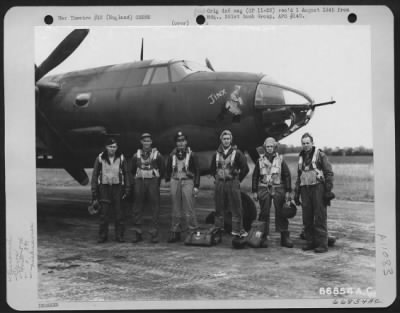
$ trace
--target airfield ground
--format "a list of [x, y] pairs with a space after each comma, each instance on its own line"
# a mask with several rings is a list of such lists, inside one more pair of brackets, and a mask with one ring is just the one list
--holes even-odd
[[[320, 298], [319, 289], [330, 287], [375, 288], [375, 242], [374, 205], [373, 201], [352, 201], [335, 199], [328, 211], [328, 226], [330, 233], [338, 238], [337, 244], [326, 253], [302, 252], [301, 247], [304, 242], [299, 237], [302, 228], [301, 209], [291, 221], [289, 228], [295, 245], [294, 249], [282, 248], [279, 244], [279, 233], [271, 233], [270, 247], [266, 249], [251, 249], [235, 250], [231, 248], [230, 235], [225, 235], [221, 244], [214, 247], [188, 247], [181, 243], [170, 244], [166, 243], [170, 217], [170, 200], [167, 188], [163, 187], [161, 193], [161, 243], [153, 245], [146, 241], [135, 245], [129, 242], [132, 234], [131, 223], [127, 224], [126, 243], [115, 243], [112, 236], [106, 244], [97, 244], [97, 218], [89, 215], [87, 209], [90, 198], [89, 187], [67, 182], [69, 176], [61, 170], [49, 170], [37, 169], [37, 190], [39, 299], [49, 301], [150, 300], [202, 300], [251, 299]], [[206, 216], [214, 207], [211, 187], [202, 189], [196, 203], [197, 216], [200, 222], [204, 222]], [[274, 225], [274, 214], [270, 214]]]

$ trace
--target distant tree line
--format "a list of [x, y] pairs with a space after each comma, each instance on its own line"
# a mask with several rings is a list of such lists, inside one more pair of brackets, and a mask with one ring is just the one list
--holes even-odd
[[[347, 156], [361, 156], [359, 155], [372, 156], [373, 154], [373, 149], [371, 148], [367, 148], [363, 146], [351, 147], [342, 147], [344, 148], [336, 147], [332, 148], [330, 147], [326, 147], [326, 146], [321, 149], [328, 155]], [[298, 153], [302, 150], [301, 146], [288, 145], [284, 144], [280, 144], [279, 147], [279, 153], [283, 154], [294, 153]]]

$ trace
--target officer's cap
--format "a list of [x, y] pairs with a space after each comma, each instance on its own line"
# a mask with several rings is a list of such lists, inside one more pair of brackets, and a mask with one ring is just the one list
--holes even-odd
[[107, 146], [115, 144], [117, 144], [117, 140], [113, 137], [108, 137], [105, 142], [106, 147]]
[[151, 140], [151, 136], [150, 133], [143, 133], [140, 138], [142, 140], [146, 138], [150, 138]]
[[180, 140], [185, 140], [187, 139], [186, 135], [181, 131], [178, 131], [174, 137], [175, 142], [179, 141]]
[[222, 141], [223, 136], [228, 135], [231, 137], [232, 140], [233, 138], [232, 132], [228, 130], [225, 130], [221, 133], [220, 138]]

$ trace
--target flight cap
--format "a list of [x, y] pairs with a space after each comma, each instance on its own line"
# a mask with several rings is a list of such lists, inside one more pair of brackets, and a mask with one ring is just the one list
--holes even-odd
[[146, 138], [148, 138], [152, 139], [150, 133], [143, 133], [140, 138], [142, 140]]

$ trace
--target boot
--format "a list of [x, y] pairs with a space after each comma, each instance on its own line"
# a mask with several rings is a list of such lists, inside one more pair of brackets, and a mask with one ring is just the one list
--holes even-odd
[[135, 243], [139, 243], [137, 242], [143, 241], [142, 234], [136, 231], [134, 231], [133, 236], [132, 242]]
[[328, 245], [329, 247], [333, 247], [336, 241], [336, 237], [332, 236], [328, 236]]
[[268, 248], [268, 240], [266, 237], [262, 239], [260, 244], [260, 248]]
[[243, 237], [237, 236], [233, 236], [232, 243], [232, 247], [235, 249], [242, 249], [246, 247], [246, 241]]
[[215, 231], [214, 242], [214, 244], [217, 244], [222, 243], [222, 239], [223, 229], [219, 228]]
[[100, 237], [97, 241], [97, 243], [105, 243], [107, 241], [107, 237]]
[[314, 252], [319, 253], [324, 253], [328, 251], [328, 249], [329, 248], [320, 246], [316, 248], [315, 247]]
[[115, 239], [118, 243], [122, 243], [125, 242], [124, 237], [124, 227], [121, 225], [116, 225], [115, 228]]
[[101, 224], [99, 230], [99, 237], [97, 241], [99, 243], [103, 243], [107, 241], [108, 237], [108, 225], [106, 224]]
[[293, 243], [291, 239], [290, 238], [290, 233], [288, 231], [285, 231], [281, 232], [281, 246], [289, 248], [293, 248]]
[[180, 232], [171, 232], [170, 235], [170, 237], [167, 242], [170, 243], [172, 243], [177, 242], [181, 240], [181, 236]]
[[313, 250], [315, 247], [313, 243], [308, 243], [302, 247], [303, 252], [304, 251]]
[[116, 241], [119, 243], [124, 243], [125, 241], [122, 235], [120, 235], [116, 237]]
[[151, 238], [150, 242], [153, 243], [158, 243], [159, 241], [158, 231], [154, 231], [156, 232], [151, 232]]

